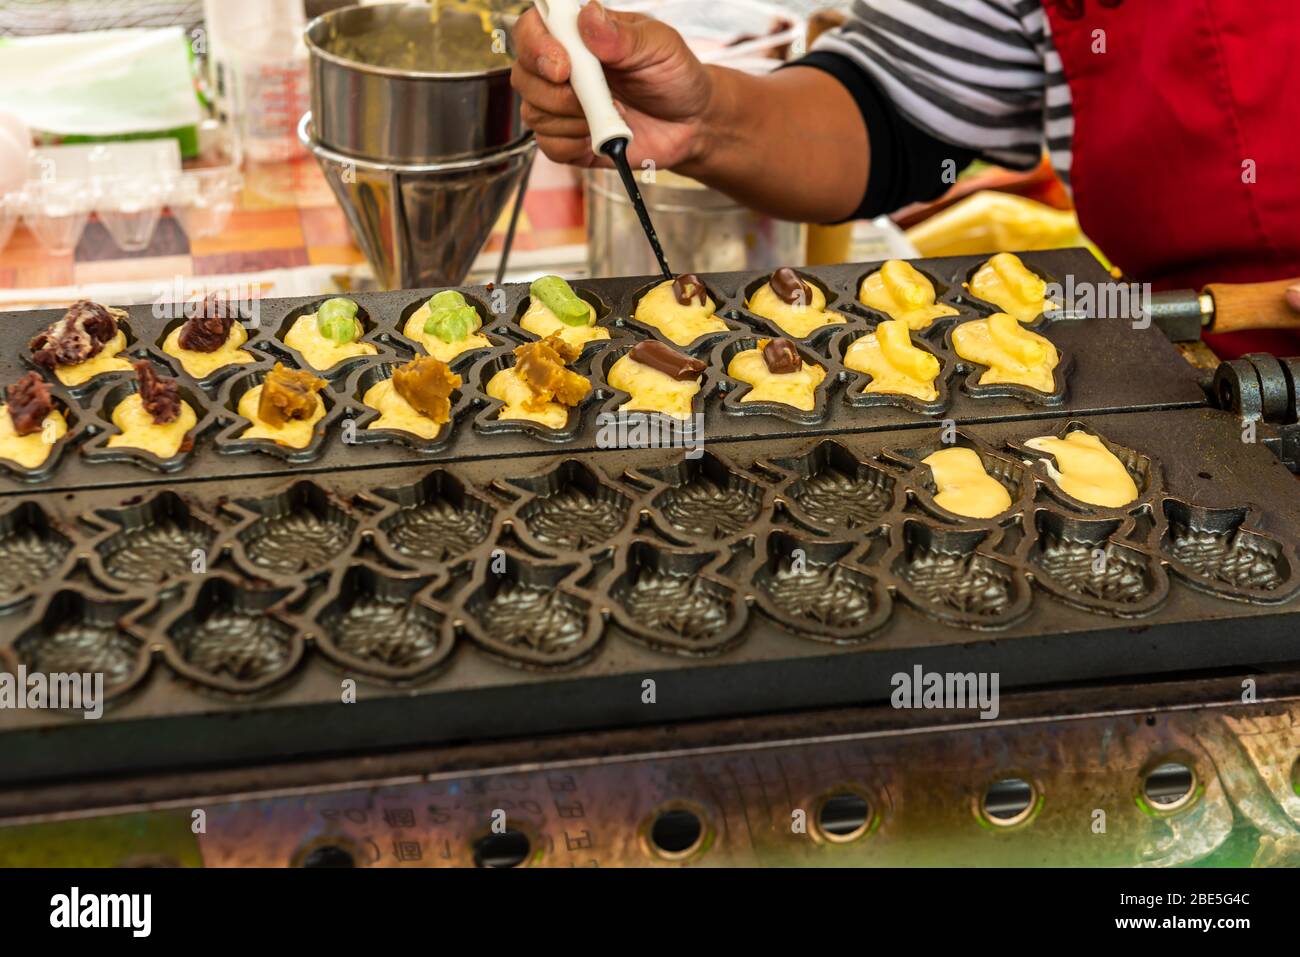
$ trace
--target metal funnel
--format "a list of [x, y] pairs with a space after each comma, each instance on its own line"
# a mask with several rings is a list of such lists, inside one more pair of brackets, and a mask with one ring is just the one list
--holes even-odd
[[[361, 160], [329, 149], [314, 140], [311, 127], [312, 113], [305, 114], [299, 126], [299, 138], [316, 157], [347, 218], [354, 237], [365, 254], [379, 282], [389, 289], [460, 285], [512, 195], [521, 200], [525, 176], [534, 158], [535, 144], [531, 136], [508, 149], [484, 157], [436, 164], [407, 165]], [[502, 273], [509, 246], [503, 250]]]
[[310, 56], [313, 109], [299, 123], [299, 139], [316, 157], [379, 281], [389, 289], [461, 284], [512, 194], [517, 200], [497, 277], [503, 274], [536, 144], [519, 119], [520, 100], [510, 86], [508, 56], [493, 53], [479, 72], [437, 72], [381, 66], [351, 57], [375, 36], [415, 37], [430, 24], [430, 6], [420, 3], [395, 3], [343, 8], [316, 18], [304, 30]]

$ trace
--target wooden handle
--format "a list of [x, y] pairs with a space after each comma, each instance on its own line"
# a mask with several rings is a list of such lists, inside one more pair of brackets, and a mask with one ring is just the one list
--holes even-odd
[[1250, 329], [1300, 329], [1300, 314], [1287, 303], [1286, 288], [1300, 283], [1299, 278], [1262, 283], [1242, 284], [1210, 284], [1205, 290], [1213, 297], [1215, 306], [1214, 321], [1209, 331], [1213, 333], [1233, 332]]

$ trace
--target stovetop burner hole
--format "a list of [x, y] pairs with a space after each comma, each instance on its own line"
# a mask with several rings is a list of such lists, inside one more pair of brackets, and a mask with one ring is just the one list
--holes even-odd
[[481, 868], [511, 868], [520, 866], [529, 858], [531, 843], [527, 835], [518, 830], [507, 830], [500, 833], [492, 833], [479, 838], [473, 845], [473, 857], [475, 866]]

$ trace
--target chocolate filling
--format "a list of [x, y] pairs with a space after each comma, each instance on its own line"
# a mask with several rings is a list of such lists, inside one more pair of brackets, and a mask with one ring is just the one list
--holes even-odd
[[648, 340], [637, 343], [630, 349], [628, 355], [632, 360], [661, 372], [678, 381], [690, 381], [698, 378], [707, 368], [706, 363], [683, 354], [656, 340]]
[[769, 371], [773, 374], [785, 374], [797, 372], [802, 368], [802, 359], [792, 341], [786, 338], [776, 338], [768, 341], [762, 346], [762, 355]]
[[770, 287], [780, 300], [791, 305], [807, 305], [811, 300], [811, 290], [808, 284], [790, 267], [781, 267], [772, 274], [769, 283]]
[[672, 286], [674, 295], [678, 303], [683, 306], [688, 306], [696, 299], [701, 306], [706, 306], [708, 302], [708, 294], [706, 288], [698, 276], [691, 274], [682, 274], [673, 280]]

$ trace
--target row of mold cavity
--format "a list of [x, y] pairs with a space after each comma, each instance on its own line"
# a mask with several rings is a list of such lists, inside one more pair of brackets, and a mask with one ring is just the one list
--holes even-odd
[[[52, 388], [70, 427], [41, 468], [31, 470], [0, 461], [16, 477], [39, 481], [51, 477], [69, 449], [78, 448], [84, 463], [129, 463], [153, 472], [178, 473], [196, 460], [216, 475], [218, 460], [203, 457], [207, 451], [230, 455], [262, 453], [296, 464], [313, 463], [325, 453], [333, 434], [342, 445], [395, 445], [432, 455], [448, 449], [462, 423], [469, 419], [478, 435], [524, 435], [552, 443], [572, 442], [615, 419], [628, 394], [607, 384], [609, 370], [634, 344], [632, 340], [600, 343], [597, 348], [589, 347], [573, 367], [591, 381], [593, 389], [560, 430], [525, 420], [500, 419], [501, 402], [487, 395], [487, 385], [495, 374], [513, 365], [515, 343], [504, 333], [488, 332], [497, 347], [463, 355], [451, 364], [465, 384], [452, 395], [451, 419], [430, 439], [397, 429], [369, 429], [380, 413], [362, 401], [367, 391], [412, 357], [408, 355], [380, 355], [349, 360], [350, 373], [320, 393], [326, 411], [309, 446], [293, 449], [266, 439], [241, 438], [251, 423], [236, 411], [243, 394], [262, 384], [273, 363], [270, 359], [247, 365], [216, 388], [215, 396], [182, 383], [180, 397], [194, 408], [198, 421], [190, 431], [191, 443], [167, 460], [145, 450], [107, 446], [107, 439], [118, 431], [111, 423], [113, 410], [138, 387], [135, 379], [121, 376], [78, 398], [60, 386]], [[820, 341], [821, 347], [799, 346], [803, 359], [827, 369], [827, 378], [816, 388], [814, 408], [806, 411], [776, 402], [745, 402], [751, 387], [723, 373], [733, 355], [758, 347], [759, 337], [753, 333], [728, 335], [715, 345], [694, 404], [694, 415], [703, 416], [709, 401], [716, 401], [726, 414], [738, 417], [756, 415], [773, 416], [806, 426], [833, 425], [838, 416], [850, 423], [859, 409], [893, 406], [936, 417], [949, 407], [953, 379], [964, 366], [945, 356], [938, 400], [927, 403], [904, 395], [863, 392], [870, 377], [842, 366], [843, 351], [866, 330], [856, 324]], [[963, 390], [974, 397], [1003, 397], [1019, 387], [978, 386], [979, 369], [969, 368]], [[691, 424], [666, 430], [660, 416], [647, 416], [644, 423], [658, 434], [678, 434], [690, 440]], [[1056, 400], [1065, 398], [1065, 380], [1060, 376]], [[625, 425], [636, 428], [635, 414]]]
[[[637, 304], [660, 280], [647, 283], [617, 279], [573, 282], [575, 292], [594, 307], [597, 325], [610, 329], [613, 341], [658, 338], [672, 346], [659, 330], [634, 319]], [[673, 346], [698, 355], [709, 352], [720, 337], [753, 332], [769, 337], [790, 335], [778, 326], [747, 309], [745, 303], [770, 277], [765, 273], [743, 277], [702, 277], [719, 314], [728, 327], [726, 332], [705, 334], [686, 346]], [[249, 336], [246, 345], [254, 355], [278, 358], [297, 368], [311, 369], [299, 351], [285, 344], [285, 337], [298, 318], [315, 313], [329, 296], [307, 301], [265, 299], [241, 308], [253, 314], [243, 321]], [[201, 379], [192, 379], [162, 347], [167, 337], [187, 320], [181, 307], [160, 310], [135, 307], [122, 325], [129, 355], [152, 358], [171, 367], [175, 374], [209, 393], [218, 382], [240, 371], [240, 365], [226, 366]], [[404, 355], [420, 353], [420, 344], [403, 334], [410, 316], [428, 302], [428, 294], [383, 293], [356, 295], [363, 342]], [[522, 342], [536, 338], [519, 325], [531, 302], [527, 284], [515, 284], [489, 289], [466, 289], [461, 293], [479, 314], [483, 328]], [[999, 307], [971, 296], [961, 286], [978, 267], [972, 267], [947, 282], [930, 272], [932, 264], [921, 262], [918, 267], [936, 285], [937, 301], [957, 309], [959, 314], [938, 319], [919, 334], [930, 341], [942, 340], [951, 326], [1000, 311]], [[823, 280], [813, 268], [799, 273], [824, 293], [828, 308], [870, 326], [891, 317], [857, 302], [857, 286], [879, 266], [866, 266], [857, 278], [848, 282]], [[316, 373], [332, 380], [346, 377], [352, 370], [355, 358]], [[823, 326], [809, 334], [807, 341], [825, 341], [838, 327]], [[75, 396], [96, 389], [98, 382], [70, 388]], [[33, 369], [30, 352], [24, 349], [24, 361]], [[1045, 280], [1054, 278], [1030, 265]], [[1044, 324], [1042, 316], [1033, 325]]]
[[[189, 377], [176, 359], [163, 351], [162, 342], [185, 318], [142, 320], [138, 309], [123, 325], [128, 341], [125, 358], [147, 358], [165, 368], [181, 382], [181, 397], [193, 407], [199, 420], [191, 432], [192, 446], [165, 460], [143, 450], [107, 447], [113, 409], [137, 388], [132, 373], [104, 374], [80, 386], [66, 387], [52, 381], [52, 390], [70, 426], [41, 467], [29, 470], [0, 458], [0, 467], [20, 480], [41, 481], [53, 474], [68, 449], [79, 448], [84, 462], [125, 462], [153, 471], [174, 472], [185, 468], [209, 447], [222, 454], [264, 453], [298, 464], [320, 458], [333, 431], [345, 442], [397, 445], [428, 453], [440, 453], [450, 444], [460, 421], [472, 418], [475, 433], [522, 435], [554, 443], [572, 442], [592, 426], [596, 411], [614, 413], [629, 397], [606, 383], [609, 367], [638, 341], [653, 337], [673, 346], [657, 329], [632, 320], [636, 302], [652, 286], [643, 286], [628, 295], [615, 311], [597, 291], [579, 287], [579, 294], [597, 309], [597, 324], [610, 329], [611, 339], [589, 342], [574, 367], [593, 382], [592, 394], [571, 413], [564, 429], [554, 429], [524, 420], [499, 420], [501, 403], [485, 393], [491, 376], [513, 364], [514, 347], [537, 338], [517, 324], [528, 304], [527, 287], [502, 288], [500, 302], [466, 294], [484, 321], [483, 333], [493, 347], [464, 353], [451, 363], [466, 383], [452, 398], [452, 419], [432, 439], [394, 430], [368, 430], [378, 413], [360, 401], [367, 390], [424, 349], [401, 333], [409, 316], [427, 300], [413, 299], [387, 317], [373, 317], [363, 304], [356, 316], [366, 330], [361, 340], [376, 346], [377, 355], [348, 358], [327, 370], [314, 370], [282, 340], [297, 319], [315, 311], [324, 299], [294, 307], [280, 316], [260, 317], [245, 347], [255, 361], [228, 365], [200, 380]], [[853, 416], [858, 409], [896, 407], [924, 415], [940, 415], [948, 409], [957, 390], [973, 398], [1015, 398], [1032, 405], [1055, 406], [1066, 400], [1072, 356], [1062, 351], [1052, 394], [1013, 385], [979, 385], [985, 368], [956, 356], [950, 336], [957, 323], [989, 314], [996, 309], [940, 282], [941, 300], [961, 309], [961, 315], [943, 318], [912, 336], [913, 344], [934, 354], [940, 361], [936, 400], [864, 391], [871, 377], [843, 365], [846, 348], [887, 316], [859, 304], [852, 294], [839, 306], [848, 322], [824, 326], [797, 343], [803, 360], [821, 366], [828, 373], [816, 392], [814, 409], [802, 410], [778, 403], [743, 401], [751, 386], [726, 376], [727, 363], [740, 351], [756, 348], [760, 338], [785, 335], [776, 325], [743, 309], [743, 302], [766, 278], [760, 277], [738, 286], [711, 288], [728, 331], [700, 337], [683, 350], [709, 363], [693, 411], [702, 415], [707, 401], [718, 401], [727, 414], [773, 416], [804, 425], [828, 425], [836, 415]], [[264, 439], [240, 439], [250, 423], [236, 412], [240, 397], [260, 383], [276, 361], [314, 372], [331, 384], [321, 395], [327, 412], [311, 444], [299, 450]], [[841, 298], [835, 288], [808, 274], [834, 304]], [[136, 336], [133, 325], [159, 324], [156, 334]], [[1041, 330], [1051, 324], [1041, 317], [1032, 327]]]
[[1254, 528], [1248, 508], [1204, 508], [1163, 493], [1148, 461], [1141, 500], [1128, 510], [1081, 511], [1048, 494], [1034, 467], [979, 445], [987, 470], [1014, 492], [1012, 510], [992, 521], [967, 521], [933, 504], [933, 484], [911, 449], [863, 460], [835, 442], [823, 442], [802, 456], [739, 467], [713, 454], [660, 468], [632, 469], [617, 478], [578, 460], [566, 460], [540, 473], [477, 487], [440, 468], [409, 484], [341, 500], [310, 480], [210, 510], [167, 490], [64, 526], [33, 498], [13, 503], [0, 518], [0, 599], [12, 612], [4, 632], [15, 634], [0, 661], [44, 671], [103, 671], [114, 693], [129, 691], [157, 658], [202, 689], [231, 694], [255, 694], [286, 680], [312, 648], [341, 671], [381, 682], [420, 682], [439, 672], [462, 639], [505, 664], [539, 669], [579, 667], [596, 655], [609, 631], [665, 654], [721, 655], [744, 641], [754, 610], [795, 637], [839, 644], [868, 643], [888, 626], [897, 602], [947, 626], [984, 631], [1006, 628], [1031, 614], [1035, 586], [1065, 604], [1094, 613], [1133, 618], [1156, 612], [1171, 591], [1170, 574], [1194, 588], [1240, 602], [1279, 603], [1295, 593], [1294, 554], [1281, 541]]

